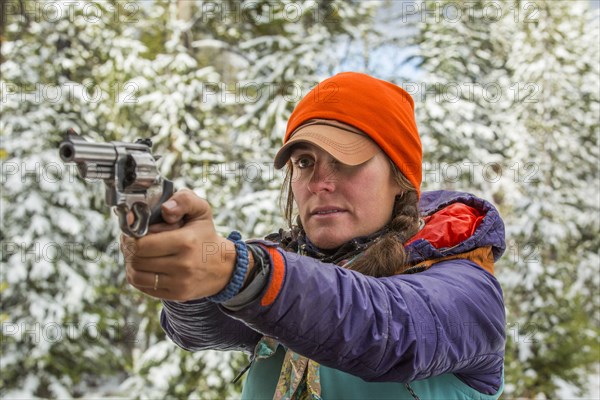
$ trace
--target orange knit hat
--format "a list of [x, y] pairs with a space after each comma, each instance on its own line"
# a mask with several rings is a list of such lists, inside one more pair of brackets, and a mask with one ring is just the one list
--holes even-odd
[[414, 116], [414, 102], [410, 95], [403, 89], [391, 83], [361, 73], [345, 72], [336, 75], [321, 82], [300, 101], [289, 118], [283, 144], [288, 142], [293, 132], [307, 121], [317, 119], [326, 119], [339, 121], [353, 126], [368, 135], [387, 155], [413, 185], [419, 195], [422, 176], [422, 148]]

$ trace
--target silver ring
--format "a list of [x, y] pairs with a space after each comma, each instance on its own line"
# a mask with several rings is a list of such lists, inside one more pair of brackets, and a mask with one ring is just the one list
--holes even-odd
[[154, 285], [153, 289], [156, 291], [158, 289], [159, 275], [160, 274], [155, 273]]

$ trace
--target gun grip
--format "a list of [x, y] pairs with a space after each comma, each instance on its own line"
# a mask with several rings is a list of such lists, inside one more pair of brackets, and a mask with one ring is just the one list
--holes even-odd
[[161, 211], [161, 205], [169, 199], [173, 195], [174, 191], [174, 185], [172, 181], [164, 179], [163, 182], [163, 186], [162, 195], [158, 202], [152, 207], [149, 221], [149, 225], [164, 222]]

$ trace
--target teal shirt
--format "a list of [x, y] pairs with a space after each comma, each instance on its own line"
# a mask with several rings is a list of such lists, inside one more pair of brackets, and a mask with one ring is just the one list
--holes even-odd
[[[408, 391], [403, 383], [387, 382], [366, 382], [360, 378], [325, 366], [320, 366], [321, 397], [325, 400], [336, 399], [360, 400], [371, 399], [401, 399], [414, 400], [413, 396]], [[411, 382], [410, 387], [421, 400], [439, 399], [448, 400], [474, 399], [479, 400], [494, 400], [499, 398], [503, 390], [503, 383], [496, 394], [486, 395], [479, 392], [460, 381], [454, 374], [446, 374], [422, 380]], [[273, 357], [255, 359], [249, 371], [242, 393], [242, 399], [255, 400], [273, 398], [285, 354], [285, 350], [280, 345]]]

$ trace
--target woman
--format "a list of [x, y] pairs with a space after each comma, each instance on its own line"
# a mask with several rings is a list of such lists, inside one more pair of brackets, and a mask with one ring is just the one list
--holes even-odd
[[287, 195], [286, 214], [290, 229], [244, 244], [234, 233], [227, 241], [215, 233], [209, 205], [190, 191], [179, 191], [162, 207], [166, 224], [152, 226], [152, 234], [140, 239], [123, 238], [122, 247], [128, 249], [126, 259], [128, 281], [139, 290], [165, 301], [161, 322], [168, 336], [181, 347], [193, 351], [206, 349], [241, 350], [253, 355], [242, 398], [345, 398], [497, 399], [502, 391], [505, 333], [505, 316], [501, 289], [493, 274], [494, 263], [504, 251], [504, 226], [493, 205], [466, 193], [440, 191], [420, 193], [422, 151], [414, 116], [414, 102], [404, 90], [390, 83], [357, 73], [343, 73], [323, 81], [300, 102], [289, 119], [283, 146], [276, 156], [275, 167], [288, 167], [283, 193]]

